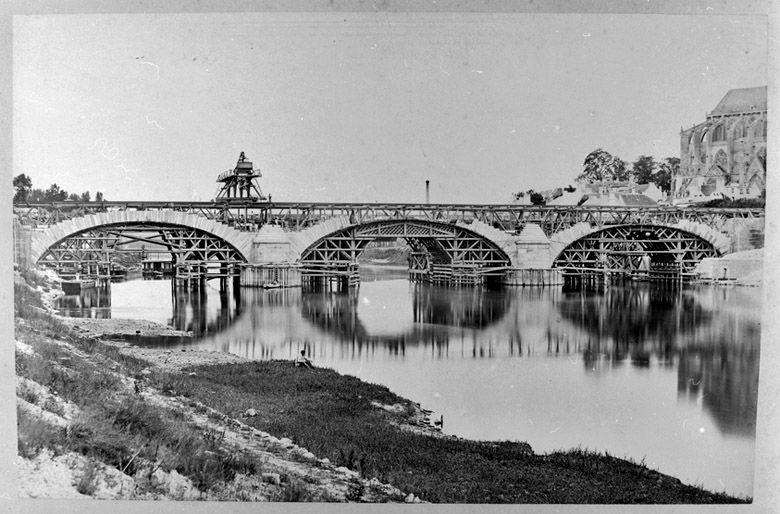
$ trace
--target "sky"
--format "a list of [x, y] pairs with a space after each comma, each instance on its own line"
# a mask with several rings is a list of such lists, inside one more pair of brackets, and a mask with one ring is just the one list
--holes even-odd
[[433, 203], [509, 203], [513, 191], [542, 190], [573, 183], [588, 152], [600, 147], [629, 162], [641, 155], [679, 157], [679, 131], [702, 121], [729, 89], [767, 85], [767, 19], [761, 16], [713, 15], [332, 12], [298, 13], [257, 13], [38, 15], [13, 17], [13, 174], [27, 173], [35, 187], [45, 188], [54, 182], [70, 192], [101, 191], [108, 200], [147, 200], [206, 201], [216, 196], [218, 173], [234, 166], [241, 150], [261, 171], [260, 187], [276, 201], [424, 202], [427, 179]]

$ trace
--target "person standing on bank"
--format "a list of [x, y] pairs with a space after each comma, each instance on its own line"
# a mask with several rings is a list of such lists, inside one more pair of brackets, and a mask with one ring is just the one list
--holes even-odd
[[294, 362], [296, 367], [303, 366], [301, 367], [313, 368], [313, 364], [305, 355], [305, 350], [301, 350], [300, 355], [297, 356]]

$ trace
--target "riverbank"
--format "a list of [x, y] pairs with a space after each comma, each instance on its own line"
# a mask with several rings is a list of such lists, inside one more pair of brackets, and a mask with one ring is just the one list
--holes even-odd
[[[739, 500], [682, 484], [678, 480], [632, 462], [582, 450], [536, 455], [526, 443], [470, 441], [442, 435], [425, 423], [425, 412], [417, 405], [381, 387], [326, 369], [302, 370], [285, 361], [252, 362], [215, 352], [153, 350], [101, 339], [117, 331], [115, 320], [67, 320], [48, 314], [42, 304], [35, 305], [37, 294], [21, 282], [17, 287], [17, 362], [21, 472], [24, 495], [38, 496], [55, 491], [57, 496], [78, 495], [108, 498], [334, 501], [412, 501], [490, 503], [731, 503]], [[129, 321], [125, 333], [135, 333]]]
[[763, 248], [759, 248], [725, 255], [721, 257], [705, 258], [696, 266], [696, 272], [700, 280], [721, 285], [735, 285], [756, 287], [761, 285], [763, 274]]

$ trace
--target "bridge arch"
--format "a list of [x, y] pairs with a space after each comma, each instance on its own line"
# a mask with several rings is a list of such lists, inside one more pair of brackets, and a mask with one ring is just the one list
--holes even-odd
[[191, 255], [197, 254], [201, 256], [224, 255], [232, 262], [247, 262], [251, 254], [252, 244], [252, 236], [248, 233], [238, 231], [217, 221], [192, 214], [182, 212], [161, 210], [141, 211], [123, 210], [125, 211], [111, 211], [69, 219], [48, 227], [45, 231], [35, 231], [32, 236], [30, 247], [30, 261], [43, 264], [54, 259], [53, 255], [67, 253], [74, 256], [83, 255], [85, 259], [90, 259], [98, 250], [94, 244], [95, 239], [108, 240], [107, 236], [96, 237], [93, 233], [98, 232], [117, 235], [119, 232], [148, 231], [158, 230], [169, 234], [166, 244], [180, 254], [182, 260], [188, 260]]
[[309, 234], [301, 234], [298, 238], [296, 247], [299, 262], [308, 266], [346, 266], [356, 263], [359, 256], [372, 240], [389, 238], [403, 238], [412, 246], [413, 254], [425, 254], [431, 263], [446, 265], [461, 264], [487, 268], [511, 266], [510, 256], [498, 244], [485, 235], [465, 227], [461, 224], [408, 218], [392, 218], [355, 224], [343, 224], [344, 220], [330, 220], [317, 227], [312, 227]]
[[659, 267], [666, 266], [686, 272], [692, 272], [697, 264], [706, 257], [717, 257], [729, 251], [730, 244], [729, 240], [706, 225], [690, 222], [682, 222], [675, 225], [659, 224], [628, 224], [607, 226], [594, 229], [586, 224], [578, 224], [558, 234], [551, 245], [552, 267], [576, 270], [582, 269], [606, 269], [616, 271], [628, 272], [641, 269], [643, 256], [649, 256], [651, 265]]

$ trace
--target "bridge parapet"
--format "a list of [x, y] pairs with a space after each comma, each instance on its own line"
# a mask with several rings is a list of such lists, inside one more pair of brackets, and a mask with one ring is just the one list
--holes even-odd
[[764, 208], [723, 208], [669, 207], [665, 206], [637, 208], [604, 206], [585, 207], [563, 206], [526, 206], [499, 204], [488, 205], [468, 204], [420, 204], [310, 203], [229, 201], [209, 202], [61, 202], [14, 206], [14, 212], [24, 225], [49, 226], [66, 220], [109, 211], [176, 211], [212, 219], [243, 231], [256, 231], [267, 223], [279, 224], [293, 231], [303, 230], [333, 217], [346, 216], [355, 224], [391, 218], [427, 220], [433, 222], [455, 222], [470, 223], [475, 220], [505, 231], [517, 233], [528, 223], [539, 225], [548, 237], [582, 221], [594, 226], [622, 224], [673, 224], [683, 219], [703, 223], [719, 230], [723, 230], [730, 220], [755, 220], [764, 218]]

